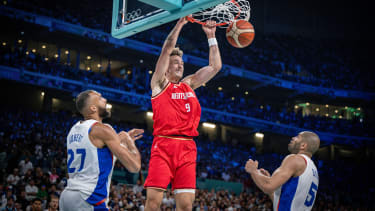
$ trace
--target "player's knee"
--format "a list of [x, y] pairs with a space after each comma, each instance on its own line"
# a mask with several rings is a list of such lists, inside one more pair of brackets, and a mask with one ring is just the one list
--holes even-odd
[[162, 200], [159, 200], [159, 199], [155, 197], [156, 198], [149, 197], [151, 198], [147, 198], [146, 203], [146, 210], [159, 210], [159, 208], [161, 204]]
[[180, 210], [183, 211], [191, 211], [193, 207], [192, 204], [193, 206], [193, 202], [194, 200], [189, 199], [191, 198], [187, 198], [184, 200], [179, 200], [179, 202], [177, 204], [177, 210], [180, 211]]
[[180, 211], [191, 211], [193, 207], [191, 202], [186, 201], [185, 203], [181, 203], [178, 205], [177, 206], [177, 210]]

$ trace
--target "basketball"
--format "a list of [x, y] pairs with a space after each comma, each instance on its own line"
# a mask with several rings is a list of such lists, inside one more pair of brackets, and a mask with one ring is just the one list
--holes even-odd
[[230, 26], [227, 28], [226, 33], [226, 37], [229, 43], [234, 47], [238, 48], [242, 48], [246, 47], [250, 45], [254, 39], [255, 34], [253, 25], [247, 21], [245, 20], [238, 20], [233, 22], [232, 22]]

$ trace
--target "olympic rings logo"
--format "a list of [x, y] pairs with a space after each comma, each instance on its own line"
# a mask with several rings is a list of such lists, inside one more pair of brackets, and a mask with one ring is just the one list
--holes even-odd
[[126, 14], [125, 13], [124, 22], [126, 23], [130, 22], [135, 19], [139, 17], [140, 16], [142, 11], [140, 10], [142, 9], [136, 9], [138, 10], [134, 10]]

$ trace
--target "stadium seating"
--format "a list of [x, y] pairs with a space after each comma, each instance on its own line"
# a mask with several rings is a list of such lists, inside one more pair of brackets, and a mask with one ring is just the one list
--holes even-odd
[[[367, 71], [367, 67], [363, 62], [369, 62], [369, 57], [364, 57], [360, 54], [354, 53], [362, 50], [356, 46], [356, 43], [348, 43], [338, 40], [313, 40], [303, 37], [298, 37], [276, 34], [266, 35], [262, 35], [261, 38], [256, 37], [256, 41], [248, 48], [239, 50], [232, 47], [226, 42], [225, 33], [217, 33], [219, 42], [226, 50], [221, 52], [225, 64], [232, 65], [238, 67], [292, 81], [330, 88], [335, 88], [368, 91], [373, 91], [375, 87], [374, 76], [371, 71]], [[8, 1], [7, 6], [12, 7], [42, 15], [53, 17], [68, 22], [107, 32], [110, 32], [111, 22], [111, 18], [112, 2], [91, 1], [90, 6], [83, 2], [78, 3], [73, 0], [57, 2], [53, 5], [48, 1], [44, 0], [40, 1], [30, 1], [20, 0], [18, 1]], [[192, 33], [186, 33], [182, 32], [183, 39], [179, 44], [183, 50], [190, 54], [200, 57], [207, 58], [209, 53], [206, 48], [207, 42], [205, 36], [197, 36]], [[174, 23], [170, 23], [130, 37], [131, 38], [155, 45], [162, 46], [165, 38], [172, 27]], [[200, 25], [190, 26], [195, 31], [200, 31]], [[100, 9], [94, 5], [101, 4]], [[86, 8], [82, 14], [81, 8]], [[353, 52], [353, 48], [358, 50]]]
[[[16, 202], [25, 208], [31, 201], [21, 202], [21, 194], [30, 179], [34, 180], [39, 190], [45, 185], [48, 194], [59, 194], [66, 184], [66, 153], [64, 142], [69, 129], [80, 118], [68, 111], [62, 111], [53, 113], [43, 112], [22, 111], [15, 109], [3, 108], [0, 113], [0, 140], [2, 144], [0, 160], [2, 174], [0, 186], [0, 194], [3, 199], [0, 206], [5, 206], [10, 196], [6, 195], [10, 189], [11, 195], [17, 197]], [[271, 172], [280, 165], [283, 155], [273, 153], [257, 154], [254, 148], [246, 150], [246, 146], [235, 146], [213, 142], [200, 138], [197, 140], [198, 154], [198, 161], [197, 172], [198, 178], [216, 179], [243, 183], [244, 189], [242, 193], [238, 195], [224, 190], [220, 191], [198, 190], [194, 207], [216, 207], [223, 210], [234, 206], [246, 210], [266, 207], [267, 211], [272, 207], [268, 198], [257, 189], [244, 169], [244, 164], [250, 155], [259, 161], [261, 166]], [[370, 179], [373, 168], [369, 162], [355, 163], [357, 162], [335, 160], [331, 161], [315, 159], [319, 172], [321, 182], [315, 207], [316, 210], [330, 209], [336, 210], [345, 208], [352, 209], [359, 207], [370, 209], [375, 208], [371, 200], [374, 196], [374, 183]], [[135, 193], [131, 183], [128, 187], [115, 181], [111, 191], [111, 207], [129, 207], [138, 208], [144, 205], [145, 194]], [[143, 139], [136, 141], [142, 155], [142, 170], [147, 171], [152, 141], [152, 134], [146, 133]], [[117, 131], [125, 130], [138, 125], [122, 122], [110, 122]], [[18, 174], [21, 179], [17, 182], [11, 180], [15, 168], [20, 169]], [[32, 164], [32, 168], [27, 168], [21, 163], [28, 157]], [[115, 169], [124, 169], [118, 162]], [[165, 210], [168, 205], [164, 205]]]
[[[204, 87], [199, 88], [195, 91], [200, 98], [200, 103], [205, 107], [246, 116], [258, 118], [274, 122], [278, 122], [291, 125], [298, 127], [319, 131], [326, 131], [341, 134], [367, 136], [373, 136], [374, 132], [367, 121], [361, 122], [357, 117], [351, 120], [339, 119], [335, 119], [310, 115], [311, 116], [303, 116], [301, 112], [296, 112], [286, 107], [272, 107], [272, 105], [265, 105], [252, 99], [246, 99], [238, 93], [233, 99], [225, 93], [213, 91]], [[11, 46], [2, 46], [0, 52], [0, 64], [13, 67], [21, 67], [26, 70], [38, 72], [44, 74], [57, 76], [80, 81], [85, 81], [88, 83], [136, 93], [150, 95], [150, 89], [142, 81], [148, 73], [146, 70], [140, 71], [135, 80], [129, 80], [113, 77], [107, 74], [77, 69], [67, 65], [60, 64], [53, 58], [47, 61], [37, 53], [30, 52], [30, 49], [18, 48], [11, 48]], [[146, 106], [151, 109], [150, 101]], [[133, 68], [141, 68], [135, 66]]]
[[[49, 111], [26, 111], [19, 108], [10, 108], [0, 105], [0, 211], [7, 206], [15, 207], [19, 210], [30, 210], [30, 204], [34, 197], [29, 191], [33, 179], [38, 190], [37, 195], [43, 202], [43, 208], [47, 208], [51, 195], [59, 196], [67, 181], [67, 157], [65, 143], [68, 131], [73, 124], [81, 118], [73, 112], [66, 110], [53, 113]], [[359, 53], [361, 49], [356, 44], [338, 40], [313, 40], [305, 37], [277, 34], [268, 34], [257, 36], [255, 42], [247, 49], [235, 49], [227, 43], [223, 33], [217, 33], [223, 59], [223, 63], [265, 75], [289, 81], [321, 87], [369, 92], [373, 92], [375, 87], [373, 71], [368, 71], [365, 64], [370, 58]], [[223, 144], [220, 140], [212, 141], [203, 134], [196, 139], [198, 153], [197, 179], [201, 181], [208, 180], [220, 180], [221, 184], [229, 182], [242, 183], [243, 191], [239, 194], [226, 190], [213, 190], [201, 189], [197, 190], [194, 210], [272, 210], [272, 204], [269, 198], [258, 189], [243, 168], [249, 156], [259, 161], [261, 167], [273, 172], [280, 164], [285, 155], [270, 152], [258, 153], [255, 145]], [[357, 159], [345, 159], [345, 154], [338, 158], [322, 159], [312, 158], [318, 168], [320, 180], [318, 193], [313, 210], [375, 210], [375, 184], [371, 176], [375, 170], [372, 159], [374, 155], [365, 143], [356, 143], [352, 140], [350, 148], [363, 148], [363, 155]], [[235, 94], [202, 87], [196, 90], [202, 107], [239, 115], [310, 130], [350, 136], [375, 137], [370, 115], [365, 121], [355, 118], [349, 120], [309, 115], [305, 115], [291, 107], [277, 105], [246, 97], [239, 93]], [[149, 84], [144, 79], [150, 77], [146, 66], [154, 66], [147, 61], [141, 65], [124, 56], [123, 61], [129, 64], [128, 69], [139, 70], [137, 75], [130, 74], [122, 78], [115, 77], [108, 72], [97, 72], [84, 70], [61, 63], [55, 58], [46, 59], [38, 52], [33, 52], [22, 43], [13, 40], [0, 46], [0, 65], [40, 74], [78, 81], [110, 88], [149, 97], [151, 94]], [[10, 0], [3, 0], [1, 7], [8, 7], [54, 18], [77, 25], [83, 26], [110, 33], [112, 6], [112, 1], [92, 0], [88, 1]], [[143, 175], [123, 174], [126, 170], [118, 161], [114, 169], [122, 174], [113, 176], [109, 206], [114, 210], [144, 210], [146, 195], [142, 187]], [[197, 36], [188, 31], [201, 31], [200, 26], [188, 23], [178, 43], [185, 53], [202, 58], [208, 57], [206, 36]], [[162, 46], [165, 38], [173, 26], [172, 22], [128, 38], [157, 46]], [[142, 155], [142, 172], [147, 173], [152, 141], [152, 136], [149, 131], [136, 143]], [[110, 122], [116, 131], [127, 130], [134, 127], [146, 128], [146, 125], [132, 122]], [[213, 120], [231, 125], [243, 125], [243, 119], [221, 117], [221, 121], [207, 113], [204, 120]], [[164, 197], [161, 210], [172, 210], [175, 206], [173, 195], [169, 189]], [[131, 104], [141, 106], [143, 110], [151, 110], [151, 103], [135, 100]], [[31, 81], [36, 79], [24, 77], [23, 81]], [[140, 184], [133, 184], [135, 179], [139, 179]], [[122, 184], [121, 181], [126, 181], [131, 184]], [[90, 38], [96, 35], [86, 34]]]

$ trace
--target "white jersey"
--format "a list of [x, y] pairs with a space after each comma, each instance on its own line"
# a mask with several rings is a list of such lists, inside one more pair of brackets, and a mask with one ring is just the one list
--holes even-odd
[[298, 154], [305, 159], [306, 165], [305, 171], [301, 175], [297, 177], [291, 177], [287, 182], [277, 189], [274, 193], [274, 199], [273, 203], [274, 211], [281, 211], [285, 210], [290, 211], [307, 211], [312, 209], [315, 200], [318, 187], [319, 183], [319, 178], [316, 166], [313, 162], [308, 156], [302, 154]]
[[89, 204], [98, 205], [104, 202], [108, 203], [109, 190], [114, 164], [116, 159], [107, 147], [99, 148], [93, 145], [89, 138], [89, 134], [92, 126], [99, 121], [94, 120], [78, 121], [71, 129], [67, 137], [67, 147], [68, 157], [67, 164], [69, 176], [66, 189], [69, 190], [79, 191], [83, 199], [87, 201]]

